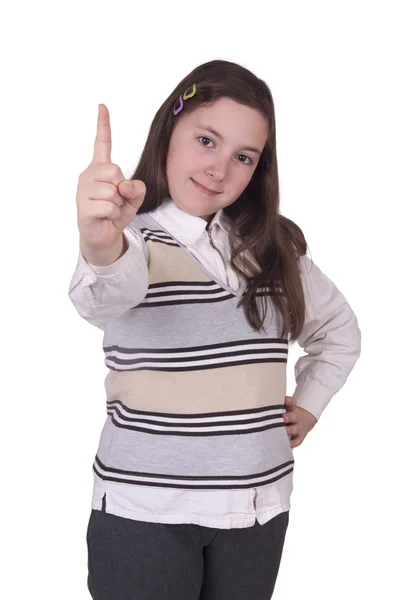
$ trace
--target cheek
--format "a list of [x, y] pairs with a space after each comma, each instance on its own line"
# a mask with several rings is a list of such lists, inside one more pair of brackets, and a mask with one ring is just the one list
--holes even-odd
[[235, 189], [241, 193], [246, 188], [250, 181], [252, 177], [254, 171], [249, 169], [247, 169], [243, 166], [242, 168], [238, 170], [235, 174], [235, 181], [234, 186], [235, 184]]
[[184, 151], [176, 151], [169, 154], [167, 161], [167, 170], [170, 174], [174, 175], [183, 174], [188, 171], [192, 170], [195, 163], [193, 152]]
[[205, 172], [208, 164], [203, 161], [199, 157], [192, 154], [187, 154], [182, 157], [177, 167], [176, 172], [181, 178], [186, 180], [192, 178], [192, 177], [196, 179], [196, 177], [204, 178], [203, 176]]

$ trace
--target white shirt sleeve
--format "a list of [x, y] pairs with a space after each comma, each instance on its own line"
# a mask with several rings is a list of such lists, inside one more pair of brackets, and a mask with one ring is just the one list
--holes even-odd
[[300, 336], [296, 341], [308, 353], [299, 358], [295, 365], [296, 388], [292, 396], [297, 401], [296, 405], [310, 411], [318, 420], [334, 394], [342, 388], [361, 353], [361, 334], [356, 316], [343, 295], [329, 278], [305, 255], [300, 258], [300, 264], [306, 307], [306, 316], [304, 326]]
[[79, 315], [92, 324], [103, 330], [108, 322], [140, 303], [144, 298], [148, 289], [148, 276], [147, 251], [143, 240], [139, 233], [130, 227], [124, 228], [124, 234], [129, 242], [129, 246], [125, 253], [116, 261], [110, 265], [104, 266], [95, 266], [88, 263], [79, 248], [78, 262], [69, 286], [68, 294]]

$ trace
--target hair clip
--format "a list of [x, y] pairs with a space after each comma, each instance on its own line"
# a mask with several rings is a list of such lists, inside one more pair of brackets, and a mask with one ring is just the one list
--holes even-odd
[[182, 96], [179, 97], [180, 105], [178, 109], [175, 109], [176, 104], [178, 101], [175, 103], [173, 113], [174, 111], [174, 115], [176, 115], [181, 111], [183, 107], [183, 103]]
[[194, 83], [192, 87], [192, 92], [189, 94], [188, 95], [189, 88], [186, 90], [183, 96], [184, 101], [185, 100], [190, 98], [194, 96], [196, 92], [196, 86]]
[[[187, 89], [184, 94], [180, 96], [178, 100], [175, 102], [173, 112], [175, 116], [183, 109], [183, 100], [186, 100], [194, 96], [196, 92], [196, 86], [197, 85], [193, 84], [191, 93], [188, 93], [190, 89], [190, 88]], [[176, 108], [176, 105], [179, 100], [180, 103], [178, 108]]]

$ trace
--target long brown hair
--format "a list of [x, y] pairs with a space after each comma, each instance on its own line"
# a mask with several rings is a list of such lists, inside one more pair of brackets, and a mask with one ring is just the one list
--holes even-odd
[[143, 181], [147, 187], [146, 197], [138, 213], [145, 213], [158, 208], [169, 195], [166, 173], [166, 162], [171, 135], [179, 115], [174, 117], [173, 108], [180, 95], [196, 84], [196, 94], [184, 103], [182, 114], [190, 112], [201, 106], [209, 105], [219, 98], [226, 97], [257, 110], [266, 118], [268, 125], [268, 138], [256, 168], [247, 187], [234, 203], [224, 209], [224, 213], [233, 221], [229, 238], [232, 268], [238, 276], [245, 279], [247, 288], [238, 305], [243, 305], [247, 320], [257, 331], [264, 330], [264, 323], [267, 313], [267, 296], [269, 296], [282, 316], [282, 336], [294, 341], [300, 334], [304, 324], [305, 312], [305, 301], [298, 261], [299, 257], [306, 254], [308, 246], [302, 231], [294, 222], [280, 214], [279, 184], [276, 149], [276, 133], [274, 105], [272, 95], [266, 83], [241, 65], [223, 60], [213, 60], [197, 67], [178, 84], [156, 113], [138, 164], [131, 178]]

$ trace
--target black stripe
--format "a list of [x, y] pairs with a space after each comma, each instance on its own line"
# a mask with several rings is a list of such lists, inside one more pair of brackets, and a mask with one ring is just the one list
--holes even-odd
[[169, 296], [180, 295], [204, 295], [217, 294], [223, 292], [225, 293], [225, 297], [231, 295], [229, 296], [233, 296], [227, 292], [222, 288], [219, 288], [211, 290], [193, 290], [189, 289], [181, 290], [176, 290], [155, 292], [147, 293], [145, 298], [149, 298]]
[[288, 461], [270, 469], [259, 473], [255, 473], [251, 475], [239, 475], [231, 476], [227, 475], [223, 476], [185, 476], [168, 475], [157, 473], [142, 472], [125, 470], [111, 467], [106, 467], [96, 454], [94, 466], [96, 462], [105, 471], [117, 474], [128, 475], [142, 477], [156, 477], [166, 479], [183, 479], [189, 481], [203, 480], [206, 479], [218, 481], [225, 480], [244, 480], [250, 478], [258, 478], [272, 474], [295, 463], [294, 459]]
[[[110, 355], [106, 356], [111, 360], [115, 360], [119, 364], [135, 364], [146, 361], [159, 362], [183, 362], [192, 361], [213, 360], [220, 358], [238, 356], [244, 356], [252, 354], [259, 354], [261, 355], [275, 353], [288, 354], [288, 350], [284, 348], [263, 348], [259, 349], [253, 348], [255, 349], [241, 350], [232, 350], [228, 349], [224, 352], [202, 355], [195, 354], [182, 357], [143, 357], [135, 359], [120, 359]], [[134, 354], [139, 354], [134, 348], [131, 353]], [[179, 351], [170, 350], [171, 354]]]
[[221, 422], [204, 421], [200, 423], [184, 423], [180, 424], [176, 423], [162, 422], [150, 419], [145, 419], [134, 417], [128, 417], [122, 414], [117, 407], [112, 407], [111, 411], [107, 410], [108, 414], [111, 415], [116, 412], [120, 418], [126, 422], [135, 422], [151, 424], [166, 427], [176, 428], [177, 427], [191, 427], [195, 428], [208, 427], [212, 427], [219, 428], [223, 426], [248, 424], [262, 422], [279, 418], [283, 418], [281, 414], [277, 414], [260, 417], [256, 417], [238, 421], [236, 420], [229, 420]]
[[107, 481], [152, 487], [160, 487], [178, 489], [206, 489], [210, 490], [231, 489], [246, 489], [258, 487], [276, 482], [277, 481], [290, 474], [293, 470], [292, 468], [273, 478], [263, 480], [256, 484], [254, 483], [238, 485], [200, 485], [178, 484], [173, 484], [157, 482], [152, 483], [150, 482], [134, 481], [113, 477], [101, 475], [96, 468], [93, 469], [102, 480]]
[[[242, 346], [250, 344], [259, 345], [263, 344], [269, 346], [274, 343], [283, 343], [287, 345], [288, 340], [284, 338], [274, 338], [262, 339], [256, 338], [258, 339], [250, 339], [212, 344], [191, 347], [171, 348], [135, 348], [134, 352], [144, 352], [167, 353], [176, 351], [179, 352], [187, 352], [204, 350], [221, 349], [229, 347]], [[133, 349], [119, 346], [115, 344], [110, 346], [103, 346], [104, 352], [109, 352], [113, 350], [117, 350], [122, 353], [131, 353]]]
[[153, 240], [162, 241], [167, 242], [165, 241], [170, 241], [174, 243], [176, 243], [176, 242], [171, 236], [159, 234], [155, 234], [154, 232], [144, 232], [143, 236], [144, 236], [145, 239], [153, 241]]
[[147, 236], [144, 237], [145, 242], [147, 241], [151, 241], [154, 243], [158, 243], [171, 246], [178, 247], [179, 249], [180, 245], [174, 242], [164, 241], [156, 239], [153, 239]]
[[192, 437], [209, 437], [216, 436], [239, 435], [247, 435], [264, 431], [280, 427], [286, 427], [285, 422], [266, 425], [246, 431], [242, 430], [219, 431], [213, 432], [182, 432], [174, 431], [170, 432], [166, 431], [158, 431], [131, 425], [123, 424], [115, 420], [113, 412], [107, 411], [107, 413], [111, 418], [112, 423], [118, 428], [141, 432], [153, 435]]
[[267, 411], [287, 409], [285, 404], [268, 405], [267, 406], [249, 409], [243, 409], [231, 411], [226, 411], [203, 413], [190, 413], [182, 414], [153, 412], [136, 409], [127, 408], [120, 400], [106, 401], [107, 406], [111, 407], [115, 404], [119, 405], [124, 408], [124, 410], [133, 414], [139, 414], [153, 416], [168, 417], [178, 419], [182, 419], [194, 417], [206, 417], [229, 416], [251, 414]]
[[[200, 365], [188, 367], [148, 367], [150, 366], [134, 369], [130, 369], [136, 371], [145, 370], [152, 371], [175, 372], [188, 372], [192, 371], [231, 367], [249, 364], [262, 363], [286, 363], [288, 359], [284, 358], [277, 358], [273, 359], [256, 359], [244, 361], [235, 361], [227, 363], [217, 364]], [[117, 369], [110, 365], [106, 366], [111, 370], [122, 372], [125, 371], [129, 371], [129, 369]]]
[[170, 242], [175, 244], [177, 243], [174, 239], [169, 236], [162, 235], [150, 233], [145, 233], [144, 238], [147, 242], [148, 240], [153, 241], [158, 241], [164, 243]]
[[[169, 357], [165, 358], [161, 357], [144, 357], [133, 359], [123, 359], [113, 356], [108, 355], [107, 358], [117, 364], [126, 365], [133, 365], [145, 362], [160, 363], [170, 362], [177, 363], [191, 362], [196, 361], [200, 362], [204, 360], [214, 360], [220, 358], [226, 358], [236, 356], [244, 356], [252, 354], [261, 355], [273, 353], [289, 354], [286, 349], [254, 349], [249, 350], [245, 350], [229, 351], [202, 356], [195, 355], [182, 357]], [[132, 352], [132, 354], [136, 354], [136, 352]]]
[[[204, 281], [199, 282], [195, 281], [173, 281], [157, 283], [149, 284], [148, 289], [156, 288], [158, 287], [181, 286], [194, 286], [192, 285], [201, 286], [213, 286], [218, 284], [212, 280], [204, 282]], [[218, 289], [224, 289], [222, 288], [218, 287], [220, 288]]]
[[159, 230], [155, 230], [147, 228], [142, 228], [139, 230], [143, 233], [146, 233], [161, 234], [165, 236], [171, 237], [165, 231], [161, 229]]
[[219, 302], [228, 300], [234, 298], [235, 296], [231, 294], [226, 294], [228, 295], [218, 298], [193, 299], [159, 302], [142, 303], [130, 309], [131, 310], [135, 310], [138, 308], [149, 308], [161, 306], [170, 306], [188, 304], [206, 304], [212, 302]]

